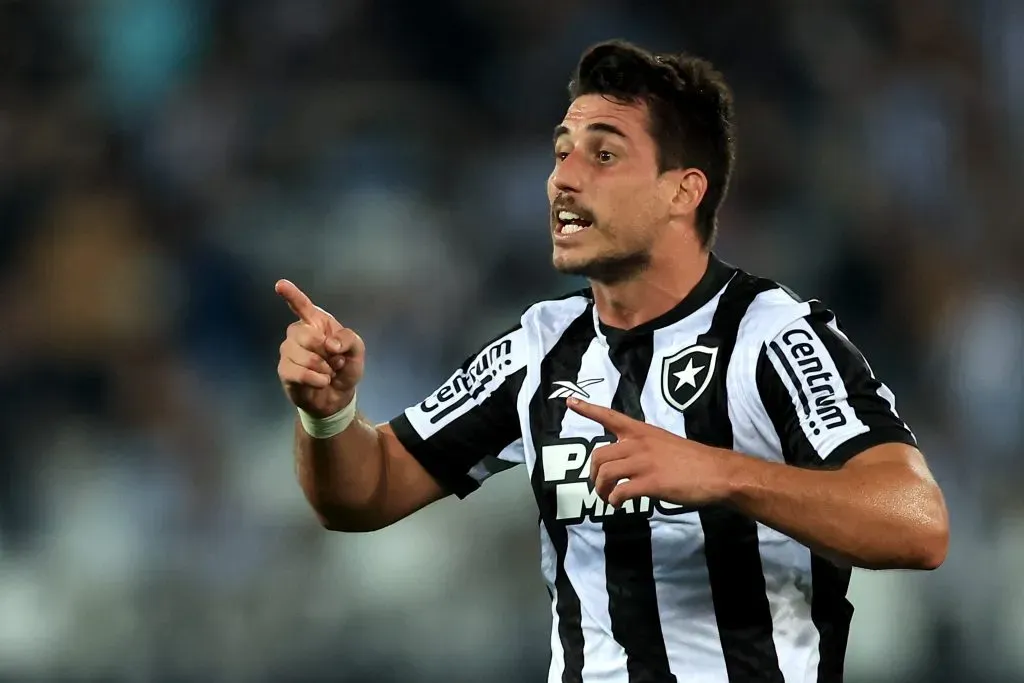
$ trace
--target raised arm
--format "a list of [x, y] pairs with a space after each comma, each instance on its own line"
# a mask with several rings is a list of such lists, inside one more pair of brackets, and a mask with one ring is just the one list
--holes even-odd
[[[297, 417], [294, 455], [298, 481], [307, 499], [323, 525], [328, 529], [351, 532], [376, 530], [390, 525], [447, 494], [441, 486], [404, 447], [388, 425], [375, 426], [357, 414], [342, 432], [326, 438], [313, 438]], [[292, 402], [314, 420], [324, 419], [354, 408], [356, 386], [363, 376], [365, 345], [355, 332], [342, 326], [334, 317], [314, 305], [308, 297], [291, 282], [283, 280], [277, 283], [276, 290], [286, 301], [299, 320], [289, 326], [286, 337], [281, 345], [278, 373], [286, 394]]]
[[355, 413], [356, 387], [364, 372], [365, 345], [358, 335], [311, 302], [293, 283], [281, 280], [276, 287], [297, 317], [282, 344], [278, 372], [288, 398], [298, 407], [295, 456], [298, 480], [309, 502], [326, 528], [342, 531], [374, 531], [395, 522], [450, 493], [465, 497], [489, 476], [524, 461], [517, 406], [518, 396], [526, 371], [528, 353], [525, 329], [518, 325], [491, 341], [462, 364], [437, 390], [384, 425], [373, 425]]

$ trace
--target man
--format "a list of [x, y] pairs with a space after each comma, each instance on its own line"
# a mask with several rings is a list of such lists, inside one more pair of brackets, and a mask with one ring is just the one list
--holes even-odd
[[727, 265], [711, 253], [718, 208], [726, 192], [734, 157], [731, 94], [708, 63], [691, 57], [656, 55], [622, 42], [596, 45], [584, 54], [570, 85], [571, 103], [554, 136], [554, 169], [548, 181], [555, 268], [590, 279], [588, 290], [530, 306], [517, 325], [467, 360], [436, 392], [385, 425], [374, 426], [355, 414], [356, 386], [363, 373], [364, 343], [286, 280], [276, 286], [298, 317], [281, 347], [280, 379], [299, 412], [296, 455], [300, 485], [326, 528], [344, 531], [378, 530], [451, 493], [464, 498], [492, 473], [524, 463], [541, 513], [542, 568], [553, 602], [551, 682], [840, 682], [852, 608], [845, 598], [851, 567], [931, 569], [942, 564], [948, 543], [947, 510], [911, 433], [896, 413], [893, 397], [821, 303], [797, 301], [785, 288]]

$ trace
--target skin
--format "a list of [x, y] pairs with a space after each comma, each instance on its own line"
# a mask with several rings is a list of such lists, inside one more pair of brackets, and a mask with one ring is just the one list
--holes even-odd
[[[572, 399], [569, 408], [605, 426], [619, 441], [594, 452], [591, 477], [601, 498], [614, 505], [645, 495], [680, 505], [725, 504], [799, 541], [838, 564], [875, 568], [933, 569], [943, 563], [948, 548], [948, 518], [943, 497], [918, 449], [901, 444], [882, 444], [860, 454], [836, 471], [811, 471], [765, 461], [693, 442], [603, 407]], [[552, 208], [553, 265], [560, 271], [589, 277], [599, 317], [607, 324], [627, 330], [667, 312], [689, 293], [703, 275], [709, 257], [695, 230], [695, 213], [707, 189], [707, 178], [697, 168], [659, 172], [646, 107], [587, 94], [573, 102], [555, 133], [554, 167], [546, 187]], [[296, 426], [296, 465], [301, 488], [327, 528], [365, 532], [386, 526], [446, 495], [384, 425], [373, 426], [359, 416], [346, 431], [330, 439], [314, 440]], [[276, 288], [297, 316], [282, 346], [278, 374], [292, 403], [312, 414], [326, 417], [349, 403], [363, 372], [365, 349], [360, 337], [316, 306], [292, 282], [279, 281]], [[576, 234], [564, 234], [557, 214], [572, 210], [592, 223]]]

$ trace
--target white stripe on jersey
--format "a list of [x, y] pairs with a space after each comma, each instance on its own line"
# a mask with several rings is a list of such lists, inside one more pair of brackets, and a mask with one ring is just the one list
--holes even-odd
[[[605, 571], [604, 535], [599, 522], [594, 524], [578, 524], [568, 528], [568, 547], [564, 570], [581, 598], [581, 622], [584, 639], [584, 656], [583, 679], [613, 683], [627, 683], [625, 650], [612, 636]], [[606, 381], [588, 387], [589, 401], [597, 405], [609, 406], [618, 384], [619, 376], [607, 353], [607, 348], [596, 335], [583, 355], [578, 377], [568, 379], [577, 383], [594, 378], [605, 378]], [[572, 411], [565, 412], [559, 437], [573, 436], [588, 439], [604, 436], [605, 430], [601, 425]]]
[[751, 389], [749, 378], [756, 375], [758, 361], [765, 340], [773, 340], [784, 327], [810, 313], [810, 306], [806, 303], [798, 303], [782, 289], [774, 289], [759, 294], [752, 303], [740, 327], [733, 357], [727, 378], [729, 395], [733, 398], [729, 406], [736, 450], [768, 460], [784, 462], [779, 436], [769, 418], [759, 392]]
[[[540, 362], [551, 350], [571, 323], [585, 311], [590, 302], [582, 297], [573, 297], [560, 301], [557, 307], [548, 302], [534, 305], [522, 315], [523, 330], [527, 333], [530, 351], [526, 377], [517, 399], [517, 408], [523, 437], [522, 441], [528, 477], [532, 477], [538, 456], [534, 444], [530, 422], [530, 403], [534, 395], [540, 390]], [[547, 683], [561, 683], [561, 674], [565, 667], [564, 652], [558, 629], [559, 617], [556, 611], [558, 603], [558, 590], [556, 584], [557, 552], [545, 526], [540, 523], [540, 537], [542, 574], [552, 597], [551, 604], [552, 624], [550, 641], [552, 650]]]

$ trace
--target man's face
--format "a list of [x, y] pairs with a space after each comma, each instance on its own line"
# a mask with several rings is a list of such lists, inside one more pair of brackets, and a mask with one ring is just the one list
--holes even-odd
[[551, 213], [554, 267], [560, 272], [587, 277], [599, 282], [611, 283], [631, 278], [646, 268], [656, 238], [669, 221], [671, 204], [676, 188], [671, 187], [671, 174], [659, 175], [656, 145], [648, 130], [648, 110], [646, 104], [619, 103], [596, 94], [580, 96], [571, 104], [561, 124], [556, 128], [554, 141], [555, 165], [547, 184]]

